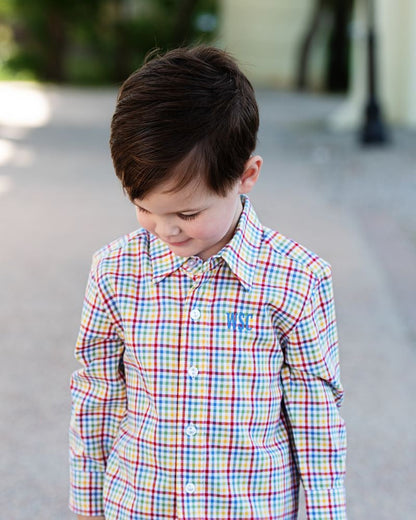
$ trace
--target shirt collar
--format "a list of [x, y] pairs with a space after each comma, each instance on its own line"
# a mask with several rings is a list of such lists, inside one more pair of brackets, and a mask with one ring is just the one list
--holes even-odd
[[[207, 262], [216, 263], [215, 259], [223, 259], [245, 288], [249, 291], [252, 285], [255, 267], [257, 263], [263, 233], [263, 229], [253, 208], [247, 196], [241, 195], [243, 208], [234, 234], [230, 242], [225, 246]], [[157, 283], [181, 267], [189, 259], [182, 257], [176, 256], [164, 243], [157, 238], [149, 234], [149, 252], [153, 269], [153, 281]]]
[[171, 274], [179, 268], [187, 259], [183, 257], [176, 256], [161, 240], [149, 233], [149, 251], [153, 272], [153, 279], [155, 283], [157, 283], [167, 276]]
[[218, 253], [228, 265], [231, 270], [237, 277], [245, 288], [249, 291], [252, 285], [255, 269], [257, 263], [261, 245], [263, 233], [263, 228], [258, 218], [250, 201], [246, 195], [242, 195], [243, 210], [240, 217], [236, 230], [230, 242]]

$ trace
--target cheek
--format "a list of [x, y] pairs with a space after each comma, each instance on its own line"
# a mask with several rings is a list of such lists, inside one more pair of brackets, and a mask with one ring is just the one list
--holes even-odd
[[206, 240], [217, 236], [222, 234], [222, 230], [224, 226], [224, 222], [221, 218], [213, 218], [204, 220], [204, 222], [196, 223], [192, 226], [189, 226], [187, 230], [187, 234], [194, 237], [202, 240]]
[[144, 214], [140, 212], [136, 211], [136, 217], [139, 224], [139, 225], [145, 229], [150, 230], [152, 229], [152, 225], [151, 218], [145, 214]]

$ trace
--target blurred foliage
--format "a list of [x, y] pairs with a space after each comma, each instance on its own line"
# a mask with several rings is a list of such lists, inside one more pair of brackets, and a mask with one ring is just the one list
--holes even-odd
[[142, 63], [148, 51], [156, 47], [164, 50], [184, 44], [210, 41], [215, 35], [217, 0], [0, 0], [0, 70], [7, 71], [45, 81], [90, 84], [117, 83], [123, 80]]

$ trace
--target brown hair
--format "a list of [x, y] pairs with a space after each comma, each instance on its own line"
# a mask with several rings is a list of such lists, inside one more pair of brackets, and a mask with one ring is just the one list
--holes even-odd
[[119, 92], [115, 112], [112, 119], [110, 145], [115, 171], [130, 199], [141, 199], [160, 183], [169, 179], [173, 171], [178, 172], [179, 178], [175, 189], [180, 189], [192, 180], [202, 175], [209, 189], [223, 196], [242, 174], [246, 162], [255, 148], [259, 123], [258, 109], [252, 85], [227, 52], [208, 46], [174, 49], [161, 56], [152, 57], [123, 83]]

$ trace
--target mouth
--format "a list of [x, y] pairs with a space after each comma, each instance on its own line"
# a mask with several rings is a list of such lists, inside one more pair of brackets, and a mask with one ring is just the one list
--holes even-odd
[[190, 240], [191, 239], [186, 239], [186, 240], [178, 242], [175, 242], [165, 241], [166, 244], [171, 247], [180, 247], [186, 245]]

